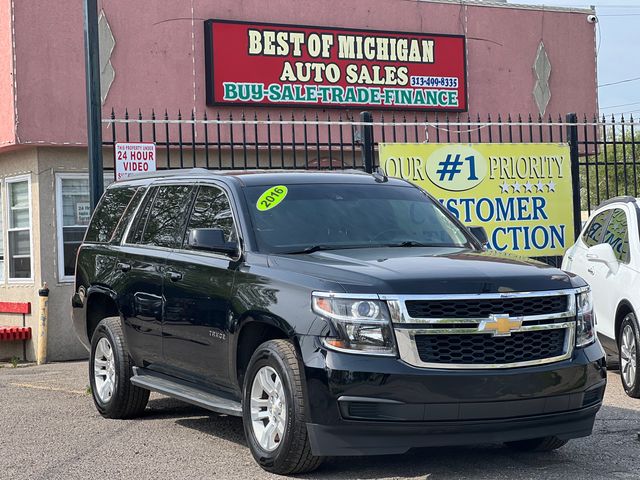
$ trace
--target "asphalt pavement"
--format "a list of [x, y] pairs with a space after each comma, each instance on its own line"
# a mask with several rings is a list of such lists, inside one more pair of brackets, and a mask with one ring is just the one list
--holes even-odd
[[[9, 363], [0, 368], [0, 479], [14, 480], [95, 479], [255, 479], [282, 478], [263, 471], [255, 464], [247, 448], [240, 419], [216, 414], [153, 393], [143, 418], [125, 421], [104, 419], [96, 412], [89, 394], [86, 361], [13, 368]], [[599, 414], [592, 437], [574, 440], [558, 451], [544, 454], [518, 453], [498, 445], [486, 445], [469, 447], [417, 449], [401, 456], [331, 458], [317, 471], [298, 478], [331, 479], [571, 479], [640, 479], [640, 400], [628, 398], [623, 392], [617, 372], [610, 372], [605, 404]]]

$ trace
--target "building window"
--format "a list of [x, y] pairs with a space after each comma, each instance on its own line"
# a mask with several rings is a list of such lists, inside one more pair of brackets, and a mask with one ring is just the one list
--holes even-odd
[[32, 279], [31, 221], [30, 181], [30, 177], [17, 177], [6, 180], [6, 190], [8, 226], [8, 252], [9, 280], [27, 281]]
[[2, 189], [2, 186], [0, 183], [0, 283], [4, 282], [4, 226], [3, 219], [4, 221], [3, 212]]
[[[56, 198], [58, 241], [58, 272], [60, 281], [73, 281], [75, 273], [75, 262], [77, 250], [82, 242], [90, 220], [90, 203], [89, 180], [88, 175], [83, 173], [62, 173], [56, 175]], [[105, 187], [113, 181], [113, 176], [104, 177]]]

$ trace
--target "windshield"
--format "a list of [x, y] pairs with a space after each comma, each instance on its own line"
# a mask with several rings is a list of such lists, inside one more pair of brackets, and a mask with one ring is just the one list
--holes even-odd
[[392, 246], [469, 247], [469, 241], [463, 230], [445, 214], [443, 209], [418, 189], [408, 186], [394, 186], [386, 184], [299, 184], [297, 185], [263, 186], [246, 187], [245, 193], [254, 226], [259, 250], [266, 253], [302, 253], [319, 250]]

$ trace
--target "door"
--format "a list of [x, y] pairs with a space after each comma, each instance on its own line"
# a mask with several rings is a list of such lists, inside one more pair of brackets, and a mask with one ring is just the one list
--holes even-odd
[[170, 251], [179, 244], [188, 212], [190, 207], [194, 188], [187, 185], [165, 186], [153, 187], [146, 196], [133, 222], [124, 244], [121, 249], [116, 268], [119, 276], [118, 299], [124, 319], [124, 327], [129, 349], [136, 365], [158, 370], [162, 369], [162, 314], [164, 305], [162, 292], [166, 259]]
[[587, 260], [587, 274], [584, 278], [591, 285], [594, 297], [594, 310], [599, 331], [611, 339], [615, 339], [615, 315], [617, 307], [622, 297], [622, 293], [634, 280], [634, 272], [629, 268], [630, 258], [628, 229], [629, 221], [626, 209], [620, 208], [610, 210], [611, 214], [604, 230], [601, 242], [610, 244], [618, 262], [617, 268], [612, 269], [604, 263]]
[[213, 185], [200, 185], [186, 230], [182, 249], [171, 254], [167, 262], [164, 293], [165, 303], [163, 326], [163, 348], [166, 364], [175, 369], [174, 374], [188, 380], [202, 382], [212, 386], [223, 387], [230, 386], [229, 367], [229, 329], [231, 306], [231, 294], [238, 260], [225, 255], [189, 249], [188, 238], [190, 230], [196, 228], [218, 228], [224, 230], [226, 242], [237, 242], [237, 233], [228, 196], [221, 188]]

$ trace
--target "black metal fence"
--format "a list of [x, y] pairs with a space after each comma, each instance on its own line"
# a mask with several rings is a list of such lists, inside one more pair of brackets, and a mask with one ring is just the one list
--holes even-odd
[[[112, 147], [118, 142], [155, 142], [157, 150], [157, 169], [200, 167], [223, 170], [252, 169], [372, 169], [379, 165], [378, 146], [379, 142], [442, 143], [566, 143], [570, 144], [574, 192], [576, 232], [589, 213], [602, 201], [617, 195], [638, 195], [640, 152], [640, 124], [630, 119], [576, 117], [575, 113], [557, 117], [489, 116], [417, 114], [321, 113], [221, 113], [196, 115], [193, 111], [184, 117], [180, 111], [173, 117], [166, 111], [159, 115], [153, 112], [145, 116], [141, 111], [131, 116], [126, 110], [120, 117], [113, 110], [109, 119], [103, 120], [103, 146]], [[114, 162], [105, 157], [105, 169], [113, 169]]]
[[113, 147], [116, 142], [156, 142], [158, 160], [157, 169], [201, 167], [220, 170], [255, 169], [303, 169], [324, 168], [331, 169], [362, 168], [360, 133], [357, 120], [348, 114], [328, 115], [322, 119], [318, 114], [308, 118], [304, 113], [300, 117], [268, 114], [259, 118], [256, 112], [251, 115], [216, 114], [213, 119], [205, 113], [198, 119], [193, 112], [185, 118], [179, 111], [176, 117], [171, 118], [167, 112], [159, 116], [153, 111], [149, 117], [143, 117], [142, 112], [132, 117], [126, 111], [123, 117], [118, 119], [112, 111], [111, 119], [103, 120], [103, 146]]
[[580, 194], [581, 207], [583, 211], [589, 212], [594, 209], [603, 201], [616, 196], [627, 195], [638, 197], [640, 178], [640, 123], [631, 116], [626, 120], [623, 115], [618, 121], [612, 116], [609, 120], [604, 115], [601, 119], [595, 118], [588, 122], [585, 117], [578, 127], [578, 135]]
[[126, 110], [120, 118], [112, 111], [110, 118], [104, 120], [103, 145], [112, 146], [117, 142], [155, 142], [163, 157], [157, 169], [184, 168], [199, 166], [216, 169], [263, 168], [364, 168], [362, 150], [368, 131], [376, 153], [378, 142], [497, 143], [565, 142], [567, 119], [557, 118], [499, 116], [492, 118], [489, 114], [485, 120], [467, 115], [411, 115], [381, 114], [375, 117], [367, 114], [340, 113], [285, 115], [281, 113], [260, 115], [256, 112], [250, 114], [216, 113], [213, 118], [205, 112], [201, 117], [192, 112], [185, 117], [180, 111], [173, 117], [165, 111], [161, 116], [152, 111], [147, 117], [140, 112], [132, 116]]

